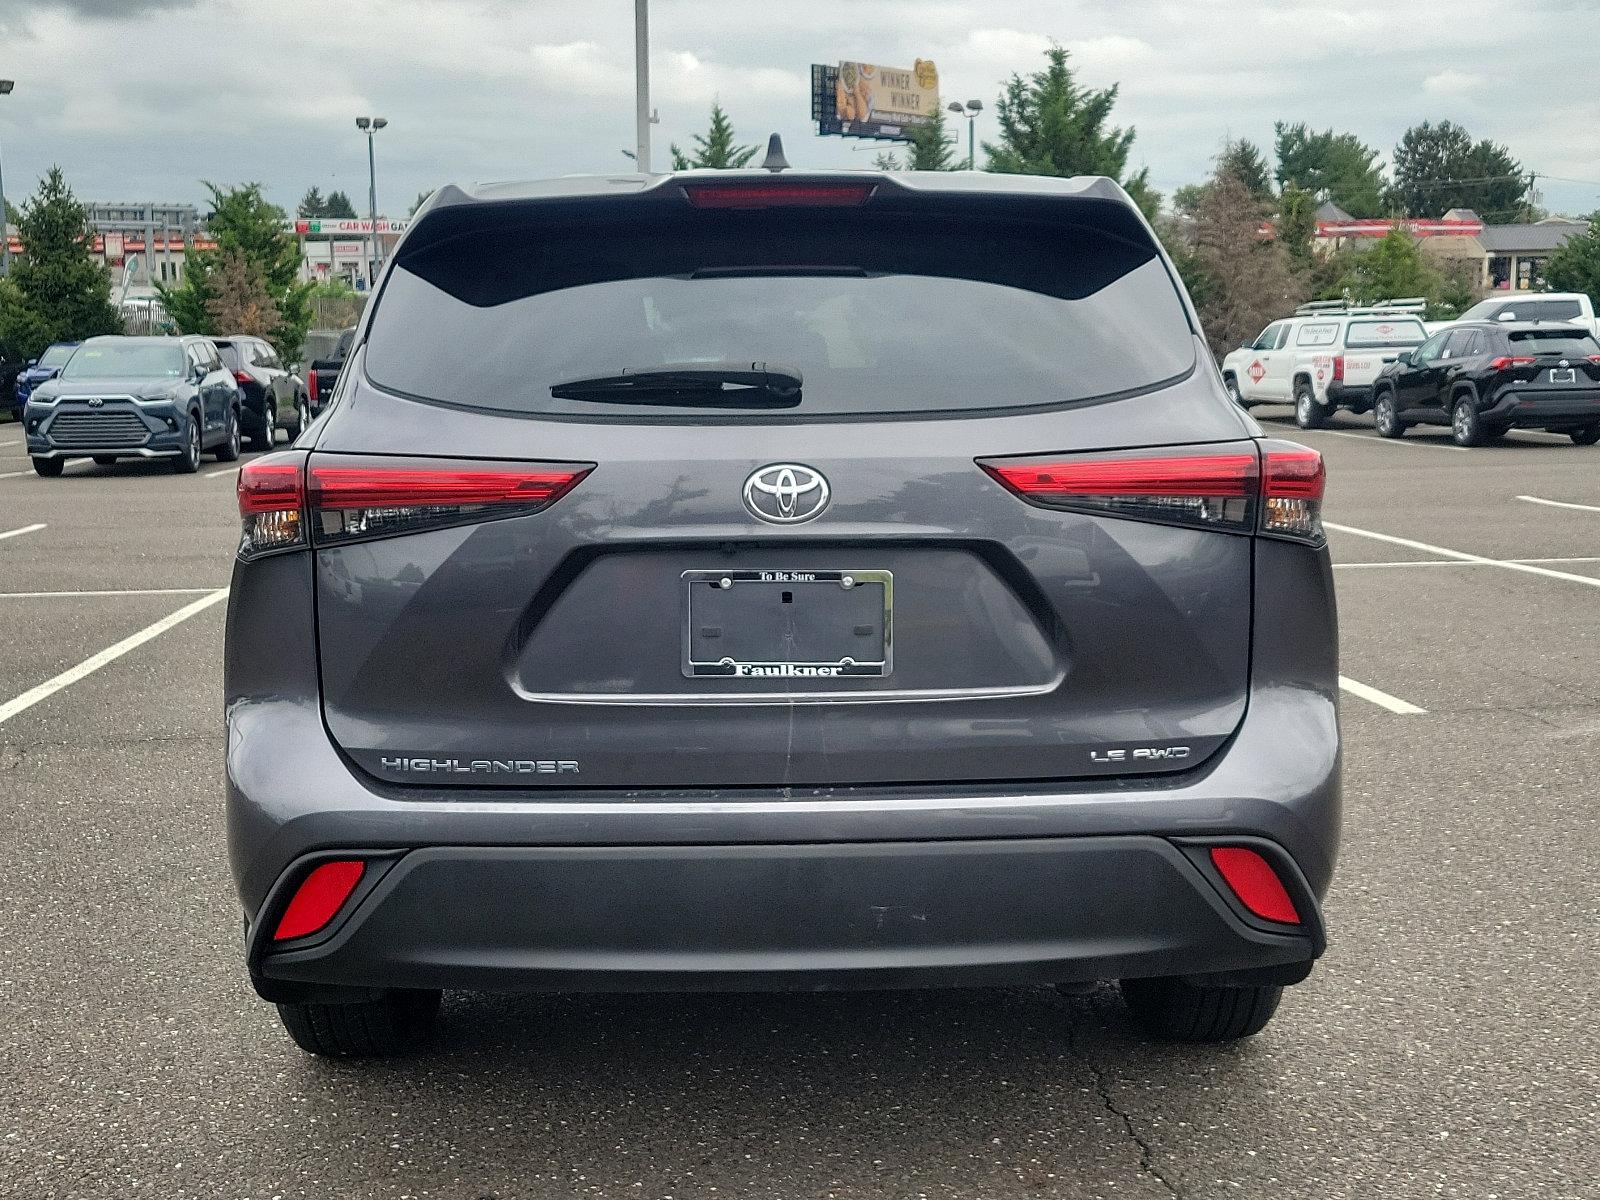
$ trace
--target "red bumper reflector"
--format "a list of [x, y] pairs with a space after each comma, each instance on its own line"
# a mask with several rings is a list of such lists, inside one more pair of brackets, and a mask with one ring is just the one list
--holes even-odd
[[736, 208], [743, 209], [787, 206], [814, 207], [862, 205], [871, 197], [875, 185], [865, 183], [779, 184], [685, 184], [684, 191], [691, 204], [699, 208]]
[[358, 860], [342, 860], [323, 863], [314, 869], [301, 883], [283, 914], [273, 935], [273, 940], [282, 941], [305, 937], [326, 927], [347, 900], [363, 876], [366, 864]]
[[1251, 913], [1266, 920], [1287, 924], [1300, 925], [1301, 918], [1277, 874], [1267, 860], [1254, 850], [1241, 847], [1217, 847], [1210, 850], [1212, 862], [1236, 896]]

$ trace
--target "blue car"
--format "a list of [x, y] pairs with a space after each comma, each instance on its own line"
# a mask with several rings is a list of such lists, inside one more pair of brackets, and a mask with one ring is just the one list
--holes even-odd
[[50, 345], [39, 358], [31, 361], [16, 377], [14, 406], [13, 410], [19, 419], [28, 397], [38, 385], [55, 376], [66, 363], [80, 343], [74, 342], [59, 342]]

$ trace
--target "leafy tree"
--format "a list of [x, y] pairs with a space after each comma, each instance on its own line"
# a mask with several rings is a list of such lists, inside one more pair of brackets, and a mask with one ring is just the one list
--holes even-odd
[[1292, 183], [1285, 187], [1278, 199], [1278, 217], [1275, 234], [1299, 270], [1309, 274], [1314, 268], [1316, 259], [1314, 245], [1317, 227], [1316, 215], [1317, 203], [1312, 193]]
[[270, 339], [282, 326], [282, 318], [259, 270], [248, 260], [240, 249], [234, 248], [222, 254], [212, 278], [216, 294], [207, 301], [207, 310], [215, 329], [231, 333], [247, 334]]
[[1220, 158], [1221, 166], [1242, 182], [1253, 196], [1267, 202], [1273, 198], [1273, 184], [1271, 171], [1259, 148], [1249, 140], [1239, 139], [1225, 142]]
[[408, 216], [414, 215], [420, 208], [431, 196], [436, 189], [426, 189], [418, 193], [408, 212]]
[[1442, 275], [1424, 256], [1416, 239], [1404, 230], [1396, 228], [1374, 245], [1352, 257], [1341, 283], [1344, 294], [1357, 303], [1367, 304], [1375, 301], [1420, 296], [1435, 300], [1445, 283]]
[[996, 104], [1001, 132], [999, 143], [984, 142], [988, 171], [1054, 176], [1105, 175], [1118, 180], [1148, 215], [1155, 216], [1161, 199], [1148, 183], [1148, 168], [1129, 175], [1127, 165], [1136, 130], [1107, 126], [1118, 95], [1118, 85], [1096, 91], [1077, 85], [1064, 48], [1056, 44], [1046, 52], [1046, 68], [1026, 77], [1014, 74]]
[[1199, 191], [1189, 219], [1169, 224], [1166, 240], [1197, 309], [1207, 341], [1214, 354], [1222, 356], [1255, 335], [1269, 322], [1290, 311], [1305, 298], [1306, 284], [1281, 239], [1263, 235], [1262, 226], [1270, 210], [1233, 171], [1231, 163], [1220, 159], [1215, 174]]
[[327, 203], [319, 188], [313, 185], [305, 193], [297, 206], [297, 216], [304, 218], [313, 218], [326, 216]]
[[1505, 146], [1486, 139], [1475, 142], [1464, 128], [1447, 120], [1434, 125], [1426, 121], [1407, 130], [1394, 152], [1393, 183], [1389, 190], [1390, 204], [1403, 213], [1415, 217], [1435, 217], [1452, 208], [1472, 208], [1487, 220], [1505, 222], [1526, 219], [1530, 214], [1528, 195], [1530, 180]]
[[36, 357], [50, 342], [123, 332], [123, 322], [110, 297], [110, 274], [92, 255], [92, 233], [87, 208], [76, 200], [59, 167], [52, 167], [34, 196], [24, 204], [17, 223], [24, 256], [13, 260], [8, 286], [0, 296], [0, 341], [26, 357]]
[[8, 199], [0, 198], [3, 202], [4, 218], [7, 223], [15, 224], [19, 222], [21, 215], [19, 210]]
[[1600, 307], [1600, 212], [1591, 216], [1589, 229], [1571, 238], [1551, 257], [1544, 272], [1547, 285], [1553, 290], [1584, 292]]
[[1320, 132], [1313, 131], [1303, 122], [1290, 125], [1281, 121], [1275, 125], [1277, 166], [1276, 179], [1281, 187], [1292, 183], [1312, 193], [1319, 202], [1331, 200], [1353, 216], [1367, 218], [1381, 216], [1384, 212], [1384, 181], [1377, 150], [1365, 145], [1353, 134], [1337, 134], [1331, 129]]
[[214, 208], [206, 224], [217, 245], [216, 250], [187, 250], [183, 280], [175, 285], [156, 284], [161, 302], [182, 333], [230, 333], [216, 324], [211, 301], [219, 299], [229, 282], [220, 271], [230, 252], [237, 252], [260, 278], [281, 321], [269, 338], [286, 359], [295, 358], [311, 319], [309, 296], [312, 285], [299, 280], [301, 257], [293, 235], [283, 230], [284, 213], [265, 199], [258, 183], [225, 189], [207, 181]]
[[757, 153], [758, 147], [736, 145], [732, 124], [718, 102], [714, 102], [711, 111], [711, 122], [707, 133], [692, 136], [695, 147], [692, 154], [685, 154], [675, 143], [670, 146], [672, 169], [678, 171], [693, 169], [737, 169], [748, 165]]

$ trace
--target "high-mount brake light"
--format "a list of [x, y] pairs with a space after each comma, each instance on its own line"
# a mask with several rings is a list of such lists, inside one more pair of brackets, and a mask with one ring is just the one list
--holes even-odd
[[240, 470], [236, 487], [242, 527], [240, 558], [250, 559], [272, 552], [302, 548], [308, 544], [305, 517], [305, 452], [289, 450], [266, 455], [246, 463]]
[[1499, 356], [1489, 362], [1489, 369], [1496, 371], [1504, 370], [1511, 367], [1531, 365], [1536, 361], [1533, 356]]
[[777, 207], [850, 207], [864, 205], [874, 192], [874, 185], [869, 183], [815, 183], [690, 184], [682, 185], [689, 203], [699, 208], [746, 209]]
[[538, 512], [556, 502], [593, 470], [593, 464], [497, 464], [438, 459], [322, 456], [309, 469], [307, 498], [313, 525], [313, 540], [320, 545]]
[[1244, 452], [1232, 446], [1208, 450], [1132, 451], [1025, 458], [978, 460], [978, 465], [1023, 500], [1042, 507], [1269, 536], [1320, 544], [1324, 536], [1320, 516], [1325, 477], [1321, 456], [1315, 450], [1289, 442], [1264, 441]]

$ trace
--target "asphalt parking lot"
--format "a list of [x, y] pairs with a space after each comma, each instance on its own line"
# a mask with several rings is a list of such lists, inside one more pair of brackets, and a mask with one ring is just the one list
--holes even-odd
[[1536, 433], [1466, 452], [1432, 429], [1383, 443], [1363, 417], [1303, 435], [1268, 408], [1263, 423], [1325, 452], [1347, 682], [1345, 854], [1328, 906], [1331, 949], [1261, 1037], [1231, 1050], [1154, 1046], [1135, 1039], [1110, 990], [1072, 999], [1037, 990], [797, 996], [447, 997], [442, 1036], [417, 1057], [357, 1066], [302, 1056], [247, 986], [221, 828], [221, 601], [237, 531], [230, 470], [206, 460], [198, 476], [173, 476], [163, 464], [72, 465], [58, 481], [33, 477], [15, 425], [0, 425], [0, 926], [0, 1195], [35, 1197], [785, 1197], [1592, 1197], [1600, 1194], [1600, 1045], [1593, 1014], [1600, 983], [1600, 771], [1600, 451]]

